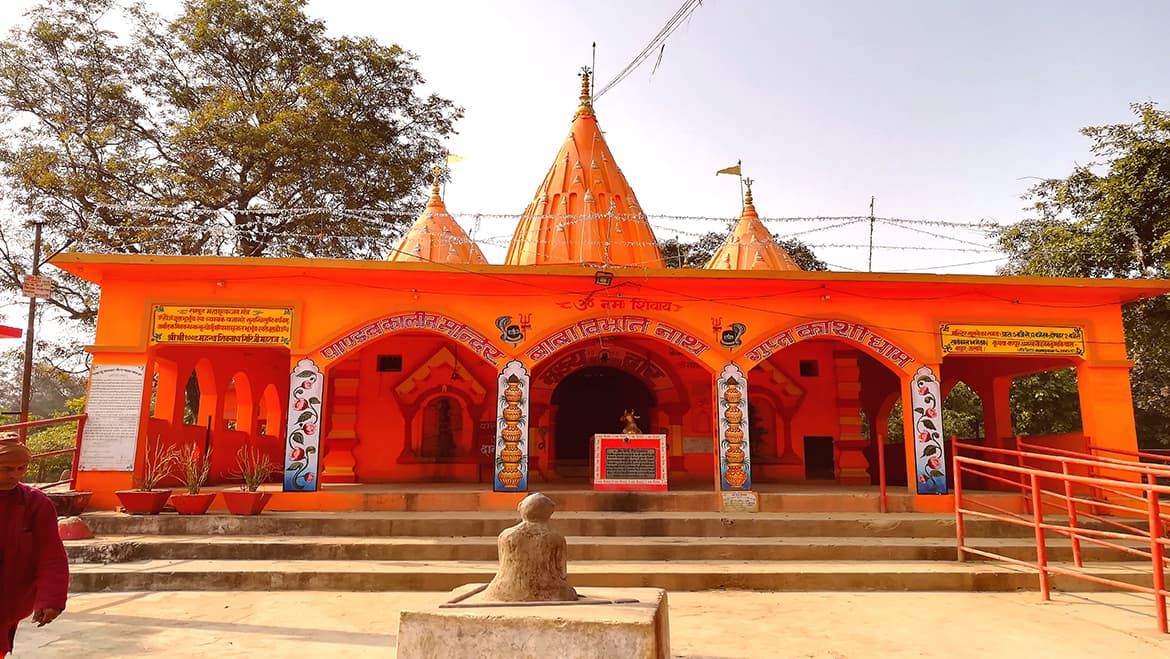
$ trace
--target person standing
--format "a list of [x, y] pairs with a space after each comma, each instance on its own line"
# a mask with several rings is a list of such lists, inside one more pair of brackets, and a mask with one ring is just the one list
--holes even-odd
[[55, 507], [44, 493], [21, 482], [32, 456], [29, 449], [14, 439], [0, 439], [0, 659], [4, 658], [12, 649], [18, 622], [32, 614], [32, 621], [42, 626], [51, 622], [61, 614], [66, 604], [69, 576], [67, 556], [58, 531]]

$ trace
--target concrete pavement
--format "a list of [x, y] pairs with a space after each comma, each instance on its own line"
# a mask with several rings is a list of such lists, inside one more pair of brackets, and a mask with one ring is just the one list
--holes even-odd
[[[1042, 602], [1038, 593], [872, 592], [789, 592], [702, 591], [669, 593], [672, 654], [690, 659], [775, 658], [814, 659], [936, 657], [971, 659], [990, 657], [1038, 657], [1133, 659], [1170, 655], [1170, 635], [1157, 634], [1152, 597], [1127, 593], [1056, 593], [1052, 602]], [[87, 657], [215, 657], [224, 659], [275, 656], [343, 656], [347, 659], [394, 657], [398, 611], [446, 599], [442, 592], [179, 592], [75, 593], [66, 612], [55, 622], [43, 628], [21, 624], [13, 659], [43, 659]]]

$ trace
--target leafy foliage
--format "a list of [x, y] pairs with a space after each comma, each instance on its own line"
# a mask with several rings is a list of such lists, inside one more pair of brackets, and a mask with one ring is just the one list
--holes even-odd
[[[365, 38], [329, 37], [324, 24], [305, 15], [306, 0], [187, 0], [178, 17], [166, 21], [139, 3], [124, 9], [116, 0], [52, 0], [31, 10], [0, 46], [0, 105], [4, 131], [0, 157], [5, 199], [29, 218], [43, 219], [48, 250], [80, 245], [112, 252], [260, 256], [381, 257], [421, 206], [430, 168], [444, 157], [443, 141], [463, 111], [441, 96], [415, 93], [424, 81], [410, 52]], [[71, 318], [92, 322], [97, 309], [92, 289], [65, 278], [51, 301]], [[11, 288], [27, 268], [15, 246], [28, 244], [24, 227], [0, 226], [0, 259], [8, 268], [0, 280]], [[360, 213], [269, 213], [265, 209], [297, 208], [382, 210], [402, 219], [398, 224]], [[174, 215], [133, 211], [134, 206], [175, 208]], [[128, 24], [127, 34], [108, 27]]]
[[[74, 421], [31, 430], [28, 436], [27, 445], [34, 454], [70, 449], [76, 446], [78, 422]], [[74, 457], [71, 452], [59, 455], [40, 458], [31, 461], [24, 481], [31, 483], [50, 483], [58, 481], [63, 473], [70, 468]], [[85, 397], [78, 397], [63, 402], [61, 410], [51, 410], [51, 414], [30, 416], [33, 420], [63, 416], [69, 416], [83, 413], [85, 405]], [[81, 390], [84, 395], [84, 383]]]
[[[54, 363], [46, 360], [35, 360], [33, 364], [31, 385], [30, 417], [37, 419], [81, 413], [68, 411], [71, 401], [83, 398], [86, 394], [86, 380], [84, 376], [63, 370]], [[0, 352], [0, 371], [3, 375], [4, 386], [0, 388], [0, 409], [6, 412], [14, 412], [20, 409], [21, 379], [23, 371], [23, 349], [11, 349]]]
[[978, 395], [963, 382], [957, 382], [944, 399], [942, 412], [943, 426], [946, 437], [956, 436], [961, 440], [980, 438], [983, 436], [983, 404]]
[[1071, 367], [1015, 378], [1012, 383], [1010, 394], [1012, 417], [1012, 432], [1022, 436], [1081, 431], [1081, 422], [1079, 398], [1075, 368]]
[[[1134, 123], [1085, 128], [1082, 133], [1092, 141], [1091, 150], [1097, 161], [1077, 166], [1067, 178], [1044, 180], [1033, 187], [1026, 198], [1031, 201], [1034, 217], [1000, 230], [996, 236], [1001, 248], [1010, 258], [1002, 273], [1039, 276], [1138, 278], [1166, 278], [1170, 270], [1170, 112], [1158, 109], [1152, 102], [1131, 105], [1138, 120]], [[1170, 392], [1164, 376], [1170, 369], [1170, 349], [1163, 338], [1170, 329], [1170, 307], [1165, 297], [1132, 304], [1124, 310], [1128, 354], [1135, 364], [1131, 374], [1139, 441], [1143, 446], [1170, 445]], [[1042, 419], [1054, 424], [1042, 432], [1059, 432], [1071, 419], [1059, 413], [1046, 414], [1036, 410], [1037, 416], [1021, 420], [1028, 427], [1039, 429]], [[1044, 397], [1039, 390], [1016, 394], [1023, 405], [1033, 405]], [[1043, 386], [1075, 387], [1075, 383], [1065, 376], [1052, 376]], [[1061, 400], [1075, 395], [1075, 388], [1049, 392]], [[1030, 387], [1026, 380], [1017, 386]]]
[[[668, 268], [704, 268], [718, 249], [727, 239], [726, 233], [708, 232], [693, 242], [683, 242], [676, 238], [658, 241]], [[816, 256], [812, 249], [797, 239], [781, 239], [773, 234], [776, 244], [784, 249], [804, 271], [828, 271], [828, 266]]]

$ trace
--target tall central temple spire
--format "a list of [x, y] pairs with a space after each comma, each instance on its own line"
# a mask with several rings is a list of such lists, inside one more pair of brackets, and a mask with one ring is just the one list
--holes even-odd
[[600, 129], [591, 102], [589, 69], [584, 67], [581, 74], [580, 104], [575, 114], [569, 134], [517, 226], [504, 263], [512, 265], [582, 264], [615, 267], [665, 268], [665, 264], [660, 248], [629, 184], [617, 165]]

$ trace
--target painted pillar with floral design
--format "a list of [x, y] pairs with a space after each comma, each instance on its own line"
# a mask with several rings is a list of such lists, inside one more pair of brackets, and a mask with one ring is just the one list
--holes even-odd
[[717, 426], [719, 437], [719, 454], [720, 488], [725, 491], [748, 490], [752, 488], [749, 456], [748, 399], [747, 379], [741, 368], [733, 363], [728, 363], [716, 378]]
[[942, 404], [939, 379], [930, 366], [921, 366], [912, 378], [910, 396], [912, 412], [911, 418], [913, 432], [917, 494], [947, 494], [945, 445], [942, 418]]
[[286, 445], [285, 449], [283, 491], [316, 491], [318, 481], [322, 399], [324, 376], [312, 359], [301, 359], [295, 365], [290, 375], [290, 383]]
[[498, 377], [497, 426], [496, 451], [494, 465], [493, 490], [498, 491], [527, 491], [528, 459], [529, 395], [530, 376], [524, 364], [516, 359], [505, 364]]

